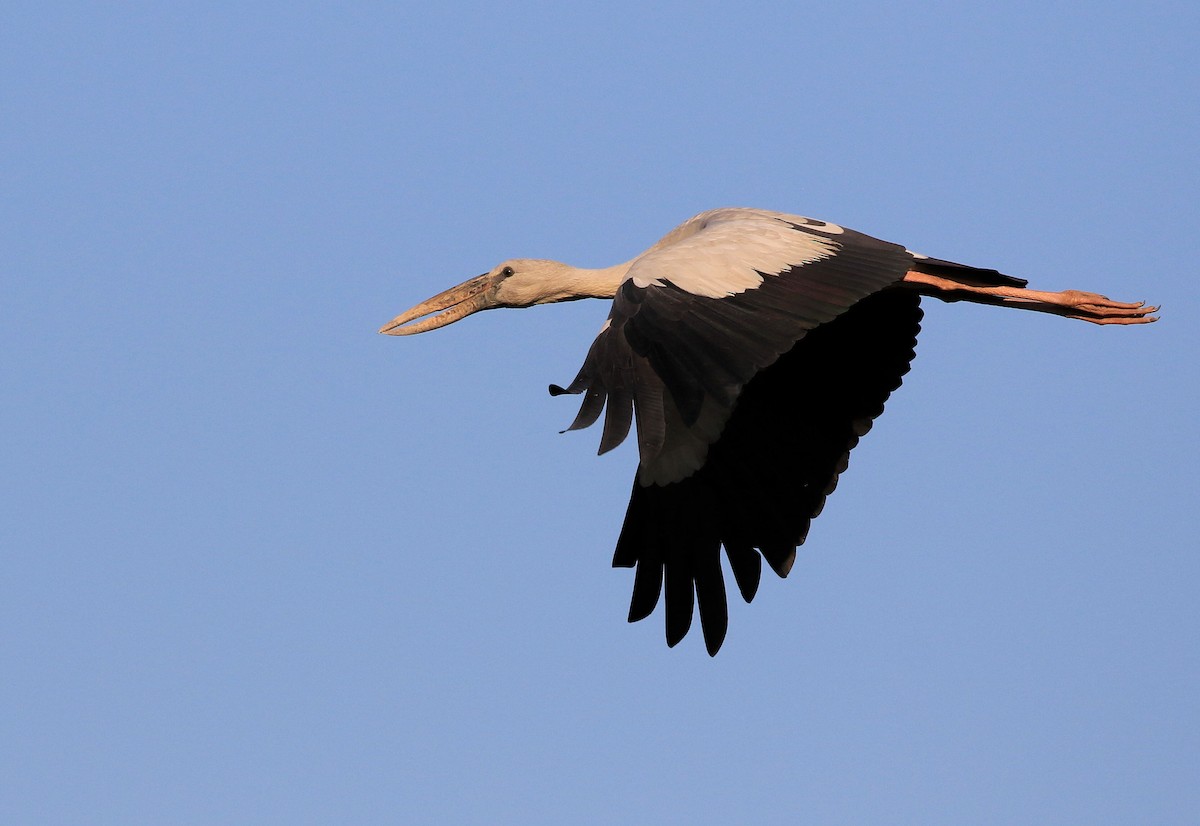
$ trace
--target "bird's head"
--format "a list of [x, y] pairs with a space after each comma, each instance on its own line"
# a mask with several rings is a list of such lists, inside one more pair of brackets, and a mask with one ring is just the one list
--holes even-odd
[[525, 307], [577, 297], [565, 291], [564, 273], [571, 268], [557, 262], [537, 259], [512, 259], [503, 262], [488, 272], [449, 289], [411, 308], [383, 326], [379, 332], [390, 335], [411, 335], [445, 326], [476, 312], [497, 307]]

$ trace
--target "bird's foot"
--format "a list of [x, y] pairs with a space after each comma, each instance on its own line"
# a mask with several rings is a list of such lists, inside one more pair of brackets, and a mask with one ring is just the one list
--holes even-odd
[[1066, 311], [1062, 315], [1098, 324], [1138, 324], [1156, 322], [1158, 317], [1151, 315], [1159, 310], [1157, 306], [1148, 306], [1143, 302], [1118, 302], [1098, 294], [1075, 290], [1067, 290], [1056, 294], [1062, 298], [1062, 305]]

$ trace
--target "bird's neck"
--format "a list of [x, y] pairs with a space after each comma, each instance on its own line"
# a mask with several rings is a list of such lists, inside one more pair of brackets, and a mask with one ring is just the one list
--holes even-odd
[[568, 300], [580, 298], [613, 298], [631, 266], [633, 262], [629, 261], [612, 267], [595, 269], [567, 267], [562, 278], [562, 297], [555, 300]]

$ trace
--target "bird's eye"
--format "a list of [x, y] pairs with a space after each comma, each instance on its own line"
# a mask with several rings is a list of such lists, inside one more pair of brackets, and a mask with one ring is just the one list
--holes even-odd
[[510, 266], [505, 266], [501, 272], [502, 277], [508, 277], [514, 275], [514, 269]]

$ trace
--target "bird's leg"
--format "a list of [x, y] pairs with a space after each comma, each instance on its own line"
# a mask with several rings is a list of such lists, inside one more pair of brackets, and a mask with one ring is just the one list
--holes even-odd
[[978, 303], [1005, 306], [1055, 314], [1099, 324], [1137, 324], [1157, 321], [1151, 314], [1159, 309], [1141, 302], [1131, 303], [1117, 302], [1098, 294], [1074, 290], [1051, 292], [1008, 286], [984, 286], [914, 271], [907, 272], [901, 284], [922, 294], [950, 302], [962, 300]]

